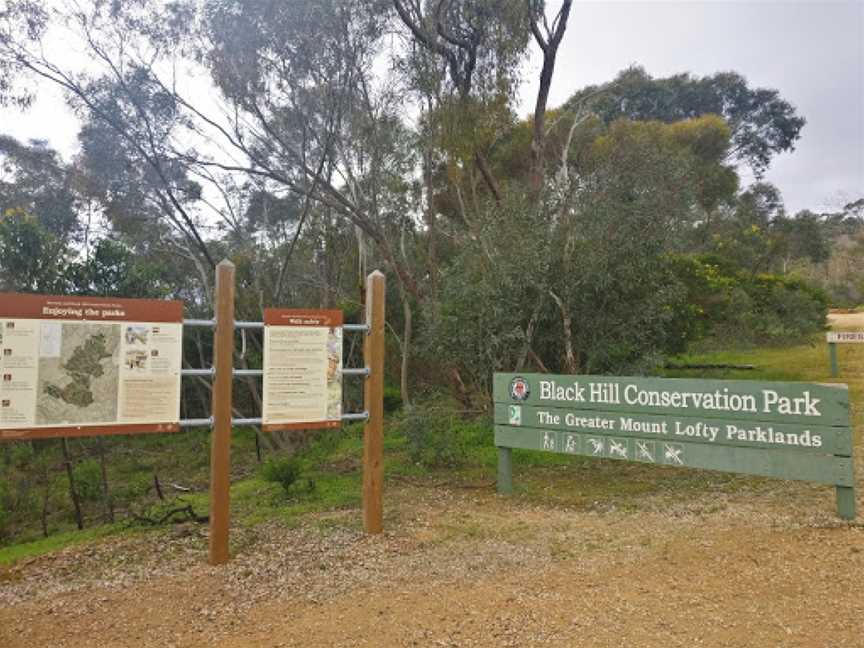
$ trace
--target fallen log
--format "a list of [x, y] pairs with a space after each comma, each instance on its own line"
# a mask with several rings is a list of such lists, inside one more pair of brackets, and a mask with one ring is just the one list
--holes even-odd
[[130, 509], [129, 513], [132, 519], [136, 522], [153, 526], [160, 526], [169, 522], [174, 523], [179, 523], [187, 521], [192, 521], [201, 524], [209, 522], [209, 516], [202, 516], [197, 514], [191, 504], [178, 505], [168, 510], [151, 509], [152, 515], [143, 512], [139, 513], [134, 510]]
[[663, 365], [665, 369], [685, 370], [712, 369], [752, 370], [756, 369], [756, 366], [751, 364], [736, 364], [716, 363], [694, 364], [683, 364], [667, 363]]

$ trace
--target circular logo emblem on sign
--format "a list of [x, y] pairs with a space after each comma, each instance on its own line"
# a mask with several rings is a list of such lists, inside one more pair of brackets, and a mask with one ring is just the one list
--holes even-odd
[[527, 399], [530, 393], [529, 385], [526, 380], [520, 377], [515, 377], [510, 384], [510, 394], [512, 399], [519, 401], [523, 401]]

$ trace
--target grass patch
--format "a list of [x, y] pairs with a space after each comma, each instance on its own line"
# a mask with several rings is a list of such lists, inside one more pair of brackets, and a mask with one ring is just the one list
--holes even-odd
[[130, 529], [126, 524], [116, 523], [109, 525], [101, 525], [79, 531], [68, 531], [51, 535], [46, 538], [24, 543], [0, 547], [0, 565], [10, 565], [21, 560], [46, 554], [65, 548], [88, 543], [103, 538], [135, 533], [138, 530]]

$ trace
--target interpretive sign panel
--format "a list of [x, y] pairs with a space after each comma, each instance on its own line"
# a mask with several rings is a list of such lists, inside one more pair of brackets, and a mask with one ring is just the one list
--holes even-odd
[[264, 309], [263, 413], [262, 420], [264, 431], [340, 427], [342, 413], [342, 312], [336, 310], [282, 309]]
[[831, 332], [827, 333], [827, 343], [864, 343], [864, 331], [838, 331], [836, 332]]
[[72, 297], [3, 293], [0, 299], [0, 440], [179, 431], [180, 399], [180, 375], [182, 351], [182, 301], [173, 301], [86, 297]]
[[[501, 449], [520, 448], [669, 465], [711, 469], [819, 482], [838, 486], [838, 505], [844, 518], [854, 514], [852, 443], [847, 386], [843, 385], [532, 374], [494, 374], [495, 444]], [[509, 455], [504, 462], [503, 490], [509, 490]]]

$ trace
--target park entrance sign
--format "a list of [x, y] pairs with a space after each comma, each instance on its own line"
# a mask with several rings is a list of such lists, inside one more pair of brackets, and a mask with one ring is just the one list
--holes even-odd
[[505, 494], [512, 490], [511, 449], [518, 448], [656, 464], [707, 469], [817, 482], [836, 486], [838, 514], [847, 519], [855, 518], [854, 479], [847, 385], [765, 382], [500, 373], [494, 375], [495, 443], [499, 450], [498, 489]]

